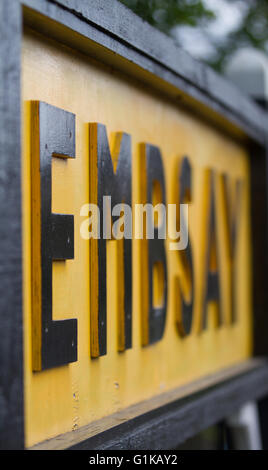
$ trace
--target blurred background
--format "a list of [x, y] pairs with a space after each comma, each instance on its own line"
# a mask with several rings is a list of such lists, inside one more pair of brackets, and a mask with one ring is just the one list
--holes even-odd
[[194, 57], [208, 64], [222, 74], [232, 54], [245, 47], [253, 48], [268, 53], [268, 0], [120, 0], [127, 6], [149, 23], [172, 37], [180, 46]]

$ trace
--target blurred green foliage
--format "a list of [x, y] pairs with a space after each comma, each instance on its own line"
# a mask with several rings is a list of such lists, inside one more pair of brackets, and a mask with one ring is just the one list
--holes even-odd
[[130, 8], [147, 22], [161, 30], [169, 34], [174, 26], [181, 25], [186, 25], [195, 26], [200, 23], [201, 20], [214, 18], [214, 12], [206, 8], [202, 0], [122, 0], [120, 1]]
[[[214, 60], [210, 60], [210, 64], [220, 71], [223, 69], [224, 65], [230, 54], [241, 47], [250, 46], [268, 52], [268, 0], [247, 0], [246, 3], [248, 8], [242, 22], [232, 33], [228, 34], [223, 42], [217, 45], [217, 54]], [[237, 0], [233, 0], [234, 3]]]
[[[212, 7], [208, 8], [205, 1], [201, 0], [122, 0], [120, 1], [149, 23], [167, 34], [171, 35], [175, 26], [185, 25], [202, 28], [205, 32], [207, 25], [215, 19], [216, 14]], [[204, 60], [217, 70], [222, 71], [224, 65], [230, 54], [242, 46], [251, 46], [266, 51], [268, 50], [268, 0], [245, 0], [245, 4], [246, 8], [242, 20], [235, 29], [219, 41], [214, 41], [215, 54]], [[232, 3], [241, 3], [241, 0], [226, 0]], [[214, 5], [210, 1], [209, 5]]]

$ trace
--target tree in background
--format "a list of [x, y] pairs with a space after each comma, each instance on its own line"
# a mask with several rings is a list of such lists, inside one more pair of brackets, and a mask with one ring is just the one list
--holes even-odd
[[[230, 55], [238, 49], [245, 46], [250, 46], [268, 52], [268, 0], [150, 0], [120, 0], [128, 7], [150, 24], [171, 36], [183, 47], [185, 47], [184, 35], [178, 33], [188, 27], [191, 35], [191, 31], [198, 31], [207, 41], [210, 47], [205, 50], [203, 54], [195, 54], [190, 48], [190, 52], [206, 62], [219, 71], [222, 71], [226, 62]], [[236, 13], [239, 13], [237, 21], [233, 26], [231, 30], [226, 27], [226, 33], [220, 36], [214, 33], [217, 28], [217, 21], [227, 8], [236, 8]], [[213, 35], [211, 26], [216, 25]], [[198, 41], [198, 36], [196, 40], [193, 33], [193, 41]], [[230, 22], [232, 22], [232, 13], [230, 13]], [[221, 10], [217, 9], [221, 4]]]
[[213, 11], [207, 8], [202, 0], [195, 1], [187, 0], [121, 0], [124, 4], [149, 23], [167, 34], [171, 34], [173, 27], [180, 25], [184, 25], [197, 26], [203, 20], [207, 21], [214, 17]]
[[267, 53], [268, 51], [268, 0], [248, 0], [245, 2], [246, 6], [245, 13], [241, 22], [238, 26], [232, 33], [228, 34], [222, 44], [217, 44], [217, 55], [213, 60], [209, 61], [211, 65], [220, 71], [222, 70], [228, 57], [235, 51], [241, 47], [250, 46], [261, 50]]

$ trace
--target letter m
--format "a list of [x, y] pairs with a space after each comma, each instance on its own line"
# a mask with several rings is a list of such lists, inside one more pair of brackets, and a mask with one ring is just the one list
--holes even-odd
[[[90, 202], [98, 205], [100, 212], [100, 239], [90, 239], [90, 331], [91, 357], [97, 357], [106, 354], [107, 348], [107, 256], [106, 245], [107, 241], [103, 235], [106, 230], [106, 224], [115, 221], [110, 212], [108, 216], [109, 222], [103, 210], [103, 198], [107, 196], [111, 197], [111, 206], [123, 203], [131, 206], [131, 140], [129, 135], [119, 132], [113, 134], [110, 148], [105, 126], [97, 123], [91, 123], [89, 127], [90, 176], [89, 180], [90, 188]], [[118, 328], [117, 346], [119, 351], [131, 348], [132, 332], [132, 240], [124, 238], [117, 241], [116, 258], [116, 264], [113, 268], [116, 288]]]

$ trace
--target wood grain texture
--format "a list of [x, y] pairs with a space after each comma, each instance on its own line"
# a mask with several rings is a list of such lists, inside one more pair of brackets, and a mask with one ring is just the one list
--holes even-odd
[[[90, 282], [90, 351], [91, 357], [99, 357], [100, 353], [99, 340], [99, 276], [98, 245], [98, 239], [92, 237], [89, 242], [89, 252]], [[89, 199], [91, 203], [97, 205], [98, 199], [98, 190], [97, 186], [98, 176], [98, 167], [97, 162], [98, 158], [97, 151], [97, 125], [89, 125], [90, 156], [90, 168], [89, 177], [90, 181], [89, 188]], [[105, 347], [106, 345], [106, 314], [105, 317], [105, 332], [102, 334], [105, 335]], [[105, 300], [106, 298], [106, 291], [105, 293]]]
[[85, 53], [98, 58], [116, 68], [120, 69], [168, 95], [178, 103], [193, 108], [199, 113], [223, 128], [238, 135], [249, 136], [263, 144], [265, 130], [267, 126], [267, 114], [249, 98], [241, 93], [239, 89], [205, 65], [195, 60], [185, 52], [175, 45], [172, 40], [146, 23], [118, 1], [108, 2], [104, 0], [21, 0], [24, 10], [24, 17], [26, 24], [37, 30]]
[[51, 204], [52, 178], [51, 174], [52, 162], [52, 157], [59, 158], [75, 158], [75, 116], [63, 110], [38, 101], [31, 101], [31, 174], [32, 188], [31, 203], [32, 217], [31, 232], [32, 254], [32, 349], [33, 372], [77, 361], [77, 319], [73, 318], [60, 321], [53, 320], [52, 303], [53, 261], [74, 259], [74, 220], [73, 215], [65, 214], [56, 214], [51, 212]]
[[[55, 319], [63, 319], [73, 312], [78, 319], [79, 330], [78, 353], [79, 361], [67, 367], [41, 374], [31, 374], [29, 370], [31, 355], [27, 355], [26, 365], [27, 381], [25, 385], [27, 392], [27, 446], [32, 445], [73, 429], [73, 423], [80, 427], [161, 392], [190, 382], [202, 376], [245, 359], [251, 354], [250, 306], [247, 256], [251, 252], [246, 229], [249, 223], [248, 191], [249, 185], [246, 146], [240, 145], [205, 124], [193, 113], [188, 115], [154, 92], [150, 95], [146, 90], [100, 63], [35, 33], [25, 31], [23, 53], [24, 66], [23, 70], [24, 100], [39, 99], [76, 114], [76, 143], [77, 158], [64, 165], [62, 159], [54, 158], [54, 192], [52, 196], [52, 212], [73, 213], [76, 221], [75, 250], [76, 255], [74, 262], [67, 263], [66, 269], [71, 269], [63, 280], [65, 268], [56, 266], [54, 278]], [[182, 155], [189, 155], [195, 174], [199, 175], [193, 182], [192, 242], [195, 253], [196, 292], [197, 298], [193, 334], [182, 340], [176, 331], [172, 304], [166, 319], [166, 329], [162, 340], [146, 348], [141, 348], [141, 313], [139, 302], [143, 295], [139, 274], [143, 262], [138, 245], [134, 240], [133, 312], [133, 348], [122, 354], [117, 353], [118, 305], [116, 295], [117, 283], [113, 271], [116, 261], [116, 252], [109, 249], [117, 243], [108, 242], [108, 279], [110, 284], [108, 302], [107, 355], [95, 360], [90, 359], [89, 252], [89, 242], [79, 237], [79, 226], [83, 219], [79, 218], [81, 208], [89, 199], [89, 152], [88, 121], [105, 123], [109, 135], [120, 130], [131, 135], [133, 144], [133, 203], [139, 201], [140, 174], [137, 163], [139, 142], [147, 142], [161, 148], [166, 180], [167, 202], [171, 197], [170, 186], [174, 178], [178, 179], [178, 171], [172, 170]], [[242, 223], [245, 223], [240, 240], [240, 261], [239, 328], [230, 328], [224, 325], [222, 329], [214, 329], [213, 316], [208, 330], [201, 335], [197, 334], [196, 325], [200, 310], [200, 293], [202, 289], [202, 253], [205, 240], [200, 240], [200, 230], [206, 236], [202, 222], [205, 209], [202, 196], [204, 186], [203, 167], [215, 167], [217, 174], [223, 171], [240, 177], [245, 181], [247, 198], [243, 207]], [[181, 273], [179, 263], [168, 249], [170, 278]], [[29, 308], [25, 316], [25, 343], [28, 350], [30, 343], [29, 319], [31, 315]], [[24, 156], [25, 163], [29, 160], [27, 147]], [[25, 186], [29, 179], [27, 170], [24, 175]], [[25, 120], [25, 136], [29, 131], [29, 126]], [[227, 249], [224, 249], [223, 259], [227, 261]], [[219, 224], [222, 211], [219, 204]], [[171, 282], [170, 289], [176, 294]], [[226, 288], [225, 297], [230, 298]], [[43, 407], [44, 400], [48, 406]]]
[[[107, 244], [115, 236], [110, 233], [117, 218], [110, 210], [108, 206], [104, 210], [104, 198], [110, 196], [111, 208], [123, 203], [131, 206], [131, 173], [132, 157], [130, 136], [121, 132], [114, 132], [110, 147], [107, 134], [106, 127], [100, 124], [92, 123], [89, 127], [90, 153], [89, 157], [90, 165], [90, 190], [89, 199], [93, 204], [97, 202], [100, 213], [100, 239], [90, 238], [90, 262], [91, 296], [91, 357], [105, 356], [107, 349]], [[118, 350], [122, 351], [131, 348], [132, 332], [132, 239], [123, 237], [121, 241], [117, 240], [117, 262], [114, 268], [117, 281], [116, 293], [118, 302]], [[111, 228], [106, 228], [110, 221]]]
[[219, 385], [214, 385], [187, 397], [158, 408], [141, 416], [130, 420], [112, 429], [102, 433], [70, 448], [74, 450], [89, 450], [93, 449], [104, 450], [157, 450], [174, 449], [190, 437], [215, 424], [234, 412], [247, 400], [256, 400], [268, 394], [268, 365], [255, 368], [250, 372], [238, 376]]
[[21, 208], [21, 167], [20, 124], [20, 57], [21, 23], [20, 4], [16, 1], [2, 0], [0, 4], [0, 160], [0, 280], [0, 325], [1, 329], [0, 352], [0, 449], [22, 448], [24, 444], [23, 419], [23, 377], [22, 354], [22, 289]]
[[[241, 404], [248, 392], [256, 398], [264, 396], [267, 392], [268, 387], [267, 374], [267, 362], [261, 358], [249, 360], [193, 382], [185, 386], [176, 388], [139, 403], [133, 405], [114, 414], [94, 422], [73, 432], [66, 433], [31, 447], [32, 450], [61, 450], [66, 448], [81, 449], [154, 449], [171, 448], [215, 422], [224, 416], [225, 410], [235, 409], [240, 399], [238, 395], [244, 385], [245, 389], [241, 395]], [[206, 409], [202, 409], [207, 390], [211, 399], [213, 393], [221, 394], [223, 398], [221, 403], [206, 402]], [[256, 378], [260, 381], [263, 373], [262, 386], [254, 391], [252, 386]], [[172, 425], [169, 432], [168, 423], [169, 419], [177, 427], [174, 432]], [[151, 418], [159, 416], [159, 432], [157, 428], [157, 423]], [[237, 397], [233, 405], [229, 402], [231, 395]], [[174, 422], [171, 418], [173, 413], [178, 413], [179, 418], [177, 422], [174, 415]], [[219, 410], [214, 419], [214, 413], [217, 406]], [[226, 389], [228, 393], [224, 396]]]
[[[267, 115], [227, 82], [205, 67], [198, 64], [172, 44], [170, 40], [144, 23], [116, 1], [112, 9], [105, 1], [85, 2], [40, 0], [24, 0], [23, 4], [42, 13], [37, 15], [29, 14], [30, 8], [26, 12], [26, 19], [33, 27], [33, 19], [37, 18], [36, 27], [57, 37], [67, 44], [81, 46], [82, 50], [100, 55], [106, 61], [152, 85], [178, 101], [182, 100], [204, 116], [208, 116], [221, 124], [223, 129], [230, 130], [234, 127], [238, 133], [249, 136], [264, 145]], [[2, 336], [0, 344], [0, 422], [0, 448], [23, 448], [22, 336], [21, 251], [21, 205], [20, 160], [20, 58], [21, 23], [19, 1], [1, 0], [0, 5], [0, 138], [1, 149], [0, 168], [1, 217], [0, 234], [1, 243], [0, 296], [1, 302], [0, 317]], [[222, 418], [224, 413], [231, 412], [245, 400], [262, 396], [267, 393], [267, 368], [263, 367], [239, 377], [217, 389], [208, 388], [193, 400], [184, 399], [175, 413], [171, 405], [164, 418], [161, 406], [153, 415], [147, 415], [148, 422], [129, 420], [117, 433], [98, 436], [84, 447], [100, 445], [130, 448], [140, 446], [157, 445], [161, 433], [161, 446], [171, 445], [181, 428], [179, 439], [185, 439], [202, 427]], [[47, 32], [43, 14], [60, 22], [62, 18], [62, 27], [50, 24]], [[93, 14], [97, 15], [102, 24], [97, 24]], [[91, 40], [91, 44], [81, 41], [81, 37]], [[115, 13], [121, 19], [120, 23], [115, 21]]]
[[32, 330], [32, 364], [33, 370], [38, 371], [42, 370], [42, 359], [41, 355], [42, 341], [42, 296], [41, 249], [41, 195], [40, 186], [41, 182], [40, 173], [40, 162], [39, 153], [40, 155], [39, 122], [39, 102], [34, 100], [31, 104], [31, 123], [32, 127], [31, 138], [31, 176], [32, 192], [31, 203], [32, 217], [31, 230], [32, 252], [32, 320], [31, 324]]
[[[184, 53], [175, 47], [172, 58], [173, 64], [167, 62], [169, 48], [173, 48], [171, 41], [146, 25], [117, 2], [113, 2], [114, 8], [102, 1], [93, 2], [55, 1], [48, 0], [38, 1], [26, 0], [22, 3], [31, 7], [25, 9], [25, 19], [28, 24], [52, 37], [85, 53], [111, 65], [115, 68], [123, 71], [169, 96], [174, 97], [176, 103], [182, 102], [191, 107], [193, 113], [208, 117], [213, 124], [220, 124], [222, 132], [227, 131], [233, 134], [254, 139], [264, 145], [267, 115], [227, 82], [188, 57], [184, 59]], [[247, 374], [240, 383], [235, 380], [231, 388], [226, 385], [214, 395], [209, 387], [199, 396], [191, 397], [192, 408], [189, 408], [189, 402], [186, 398], [176, 410], [170, 406], [165, 412], [158, 406], [159, 414], [153, 415], [146, 413], [146, 421], [136, 421], [130, 420], [114, 434], [109, 430], [105, 436], [101, 434], [93, 441], [83, 445], [98, 448], [102, 445], [107, 448], [141, 448], [138, 446], [156, 446], [160, 439], [162, 447], [172, 446], [178, 433], [176, 424], [179, 420], [181, 433], [179, 438], [183, 440], [198, 431], [200, 426], [205, 427], [232, 410], [244, 401], [251, 397], [255, 398], [267, 392], [266, 388], [267, 384], [265, 372], [263, 372], [263, 383], [260, 378], [261, 373]], [[131, 35], [137, 24], [142, 35], [147, 27], [148, 39], [140, 48], [137, 37]], [[160, 38], [161, 47], [155, 38], [155, 45], [150, 42], [151, 35]], [[128, 19], [137, 23], [128, 27], [124, 15], [129, 15]], [[165, 44], [163, 57], [154, 54]], [[114, 17], [115, 13], [122, 18], [118, 27]], [[225, 405], [217, 406], [217, 397], [223, 400]], [[224, 402], [224, 393], [229, 397], [230, 404]], [[94, 13], [98, 12], [100, 24], [94, 18]], [[105, 7], [110, 15], [110, 20], [107, 19]], [[48, 15], [49, 20], [45, 19], [44, 15]]]

